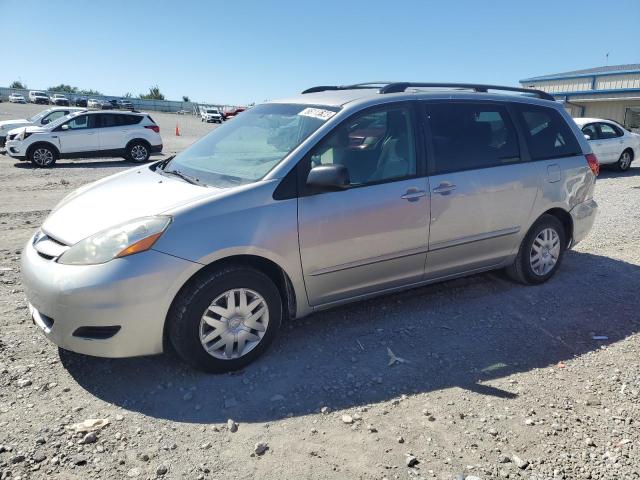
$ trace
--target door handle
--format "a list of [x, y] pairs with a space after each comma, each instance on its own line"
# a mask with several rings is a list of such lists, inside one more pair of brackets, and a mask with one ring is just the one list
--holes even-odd
[[87, 132], [86, 135], [93, 135], [96, 133], [94, 132]]
[[417, 188], [409, 188], [405, 194], [401, 196], [401, 198], [409, 201], [412, 202], [419, 200], [419, 198], [426, 196], [426, 192], [422, 190], [418, 190]]
[[455, 185], [448, 183], [441, 183], [441, 184], [433, 189], [433, 192], [439, 194], [443, 195], [447, 195], [448, 194], [456, 189], [456, 185]]

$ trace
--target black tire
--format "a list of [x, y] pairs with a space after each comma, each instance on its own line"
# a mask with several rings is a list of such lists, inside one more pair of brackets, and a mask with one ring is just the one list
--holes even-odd
[[[522, 242], [517, 255], [513, 263], [506, 268], [507, 274], [514, 280], [520, 283], [528, 285], [534, 285], [543, 283], [550, 279], [560, 267], [567, 244], [566, 233], [561, 222], [553, 215], [545, 214], [540, 217], [529, 230]], [[534, 271], [531, 260], [531, 254], [534, 242], [540, 233], [546, 229], [551, 229], [555, 231], [559, 238], [559, 254], [551, 270], [544, 274], [540, 274]]]
[[55, 164], [58, 158], [58, 153], [56, 149], [49, 145], [40, 143], [42, 144], [34, 144], [29, 150], [27, 156], [33, 165], [38, 168], [50, 168]]
[[633, 151], [630, 149], [626, 149], [621, 155], [615, 165], [615, 169], [618, 171], [623, 172], [627, 171], [630, 167], [630, 166], [633, 161]]
[[[212, 373], [222, 373], [242, 368], [264, 353], [276, 336], [282, 320], [282, 302], [278, 289], [272, 280], [261, 272], [249, 267], [237, 266], [228, 266], [216, 271], [203, 274], [182, 289], [174, 301], [167, 318], [167, 326], [169, 339], [179, 356], [187, 363], [199, 369]], [[268, 323], [262, 339], [249, 351], [244, 355], [236, 358], [226, 359], [217, 358], [207, 352], [200, 340], [201, 322], [203, 315], [214, 300], [229, 290], [242, 288], [256, 292], [265, 300], [268, 311]]]
[[150, 154], [150, 147], [146, 142], [138, 140], [134, 140], [127, 146], [126, 153], [126, 158], [130, 161], [136, 163], [143, 163], [149, 160]]

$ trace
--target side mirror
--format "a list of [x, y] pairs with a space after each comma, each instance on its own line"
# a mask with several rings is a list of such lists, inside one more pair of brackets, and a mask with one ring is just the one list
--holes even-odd
[[68, 130], [69, 130], [69, 125], [65, 124], [61, 126], [61, 130], [65, 131]]
[[42, 125], [46, 125], [46, 124], [50, 123], [50, 120], [47, 118], [46, 118], [42, 120], [41, 123]]
[[338, 164], [329, 164], [317, 166], [311, 169], [307, 178], [307, 185], [318, 188], [328, 190], [343, 190], [349, 188], [350, 184], [350, 179], [348, 170], [344, 165]]
[[591, 136], [587, 134], [584, 134], [584, 136], [587, 140], [591, 140]]

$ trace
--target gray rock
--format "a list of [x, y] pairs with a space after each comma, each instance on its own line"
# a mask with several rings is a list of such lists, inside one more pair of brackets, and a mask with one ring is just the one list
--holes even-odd
[[97, 440], [97, 434], [94, 430], [93, 432], [89, 432], [84, 436], [80, 442], [80, 444], [91, 444], [96, 442]]
[[19, 388], [23, 388], [32, 385], [32, 381], [28, 379], [18, 379], [16, 383]]
[[32, 459], [35, 463], [40, 463], [44, 461], [47, 458], [43, 451], [37, 451], [33, 454]]
[[139, 476], [142, 474], [142, 470], [138, 467], [133, 467], [135, 468], [131, 468], [127, 473], [127, 476], [131, 478], [134, 478]]
[[521, 458], [516, 455], [512, 455], [511, 459], [516, 466], [521, 469], [525, 469], [529, 466], [529, 462]]
[[161, 465], [156, 469], [156, 473], [158, 476], [162, 476], [164, 475], [168, 472], [168, 468], [166, 466], [162, 465]]
[[410, 454], [406, 454], [406, 457], [405, 462], [407, 467], [411, 468], [415, 466], [420, 463], [419, 461], [414, 455]]
[[264, 454], [269, 448], [267, 443], [263, 442], [258, 442], [257, 444], [256, 442], [254, 449], [254, 453], [259, 456]]
[[10, 463], [15, 464], [23, 462], [25, 460], [25, 456], [21, 454], [17, 454], [10, 458]]
[[354, 420], [352, 416], [344, 414], [341, 418], [343, 423], [348, 424], [353, 424], [354, 422]]
[[86, 457], [83, 455], [75, 455], [71, 460], [73, 464], [78, 466], [82, 466], [87, 464], [87, 457]]
[[238, 426], [236, 422], [234, 420], [230, 419], [228, 419], [227, 422], [227, 427], [229, 431], [233, 433], [237, 431], [238, 430]]

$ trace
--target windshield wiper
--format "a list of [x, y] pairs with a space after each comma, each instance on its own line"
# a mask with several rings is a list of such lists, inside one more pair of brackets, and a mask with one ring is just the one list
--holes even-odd
[[174, 159], [172, 158], [175, 158], [175, 155], [173, 155], [161, 161], [157, 164], [155, 168], [157, 169], [158, 168], [162, 170], [164, 170], [170, 161]]
[[175, 170], [164, 170], [162, 171], [166, 174], [171, 174], [176, 176], [190, 183], [195, 185], [199, 185], [200, 183], [199, 179], [195, 177], [193, 177], [184, 173], [174, 169]]

